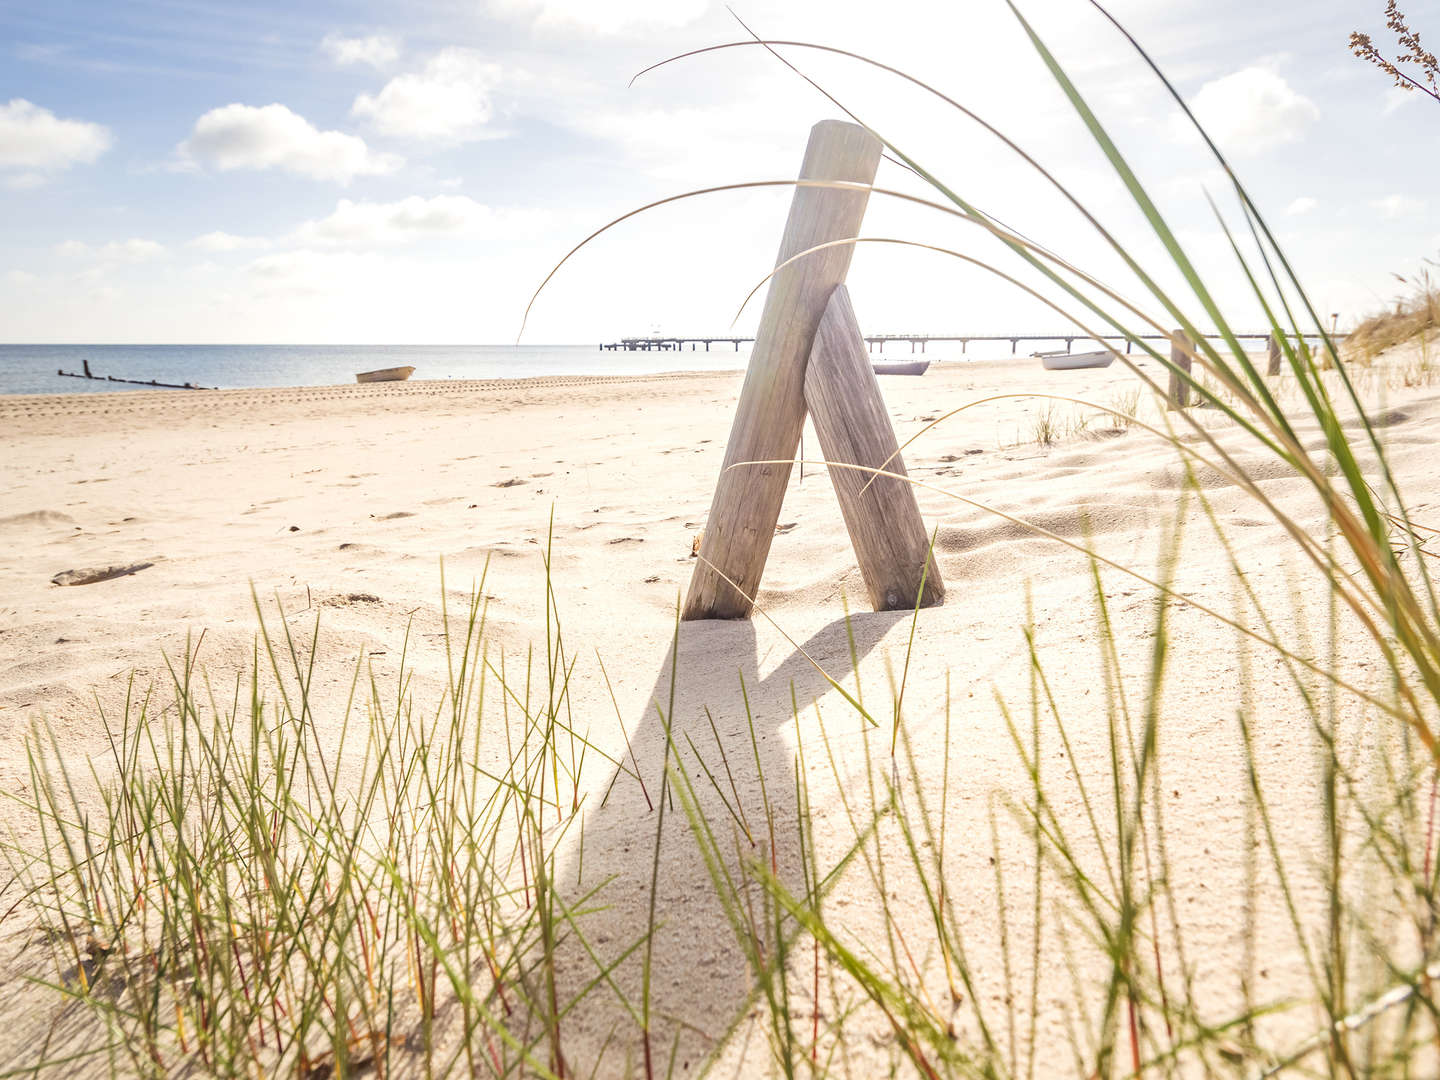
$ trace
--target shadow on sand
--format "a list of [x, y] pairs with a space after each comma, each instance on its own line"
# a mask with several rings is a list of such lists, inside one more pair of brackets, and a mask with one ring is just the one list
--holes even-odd
[[[628, 723], [633, 763], [645, 786], [618, 769], [591, 795], [582, 833], [572, 829], [555, 865], [556, 888], [570, 907], [592, 892], [578, 925], [602, 964], [616, 963], [610, 984], [601, 979], [561, 1023], [560, 1042], [568, 1073], [610, 1075], [686, 1075], [692, 1073], [725, 1036], [747, 1005], [754, 987], [747, 961], [719, 899], [680, 802], [672, 792], [661, 808], [666, 741], [662, 712], [671, 717], [674, 746], [691, 774], [702, 809], [733, 869], [742, 854], [772, 859], [782, 881], [800, 889], [793, 732], [781, 731], [831, 688], [805, 653], [839, 683], [853, 685], [854, 662], [869, 654], [906, 612], [862, 613], [832, 621], [796, 649], [778, 635], [764, 634], [775, 643], [760, 656], [760, 640], [752, 621], [682, 623], [677, 646], [667, 650], [642, 719]], [[562, 1002], [573, 998], [597, 973], [597, 966], [572, 939], [561, 954]], [[652, 878], [654, 931], [650, 946], [649, 1069], [643, 1061], [645, 941], [652, 917]], [[866, 724], [849, 706], [835, 717], [836, 730]], [[715, 778], [724, 800], [698, 765], [696, 751]], [[786, 657], [763, 677], [759, 673], [777, 653]]]

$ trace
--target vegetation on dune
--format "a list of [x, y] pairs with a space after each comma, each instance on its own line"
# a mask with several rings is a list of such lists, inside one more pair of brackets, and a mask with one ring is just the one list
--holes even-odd
[[1431, 339], [1440, 323], [1440, 292], [1433, 284], [1428, 267], [1432, 264], [1427, 260], [1426, 268], [1413, 277], [1395, 276], [1406, 292], [1395, 300], [1393, 309], [1380, 311], [1363, 319], [1346, 338], [1345, 347], [1348, 359], [1363, 364], [1371, 363], [1380, 355], [1399, 346], [1414, 342], [1418, 344], [1424, 361], [1428, 361]]
[[[1167, 265], [1146, 267], [1055, 177], [1047, 177], [1131, 271], [1143, 308], [983, 213], [909, 151], [884, 139], [888, 152], [930, 186], [934, 205], [995, 237], [1082, 334], [1113, 333], [1187, 385], [1224, 434], [1189, 410], [1141, 420], [1141, 394], [1164, 399], [1166, 388], [1135, 366], [1137, 392], [1095, 410], [1173, 444], [1180, 479], [1155, 568], [1125, 564], [1087, 536], [1060, 535], [954, 490], [943, 495], [1067, 547], [1090, 571], [1091, 632], [1084, 646], [1046, 644], [1023, 598], [1012, 598], [1024, 691], [993, 694], [1019, 783], [992, 794], [984, 821], [957, 839], [956, 791], [967, 768], [947, 698], [918, 716], [905, 665], [882, 704], [858, 675], [866, 627], [843, 624], [854, 681], [820, 670], [798, 643], [789, 694], [741, 680], [744, 713], [730, 731], [687, 695], [679, 629], [643, 721], [649, 737], [606, 750], [576, 699], [579, 685], [610, 685], [605, 668], [571, 652], [546, 571], [544, 642], [520, 660], [490, 643], [479, 589], [464, 619], [445, 622], [446, 682], [435, 701], [416, 700], [404, 670], [383, 682], [358, 658], [349, 710], [320, 718], [312, 705], [316, 644], [262, 631], [250, 671], [221, 689], [181, 657], [163, 718], [146, 692], [110, 723], [114, 761], [81, 778], [40, 728], [31, 737], [31, 810], [39, 840], [7, 846], [21, 905], [44, 931], [53, 963], [33, 986], [66, 1002], [88, 1041], [39, 1046], [21, 1070], [242, 1077], [683, 1075], [748, 1052], [747, 1064], [784, 1076], [854, 1075], [877, 1067], [916, 1076], [1035, 1077], [1068, 1059], [1076, 1076], [1420, 1076], [1440, 1065], [1440, 861], [1436, 848], [1440, 611], [1431, 577], [1435, 531], [1413, 520], [1348, 363], [1321, 370], [1334, 345], [1259, 210], [1213, 144], [1240, 210], [1235, 266], [1285, 351], [1279, 380], [1259, 370], [1145, 186], [1034, 27], [1014, 17], [1165, 253]], [[674, 873], [694, 873], [743, 989], [700, 1018], [670, 1015], [662, 970], [692, 975], [708, 962], [701, 943], [666, 938], [663, 887]], [[1239, 851], [1234, 889], [1195, 897], [1217, 871], [1178, 830], [1169, 783], [1178, 755], [1212, 754], [1222, 808], [1206, 829]], [[1235, 658], [1237, 686], [1199, 742], [1169, 702], [1184, 632]], [[1211, 491], [1216, 477], [1271, 521], [1297, 594], [1265, 587]], [[630, 797], [637, 856], [622, 864], [583, 830], [597, 804]], [[1182, 554], [1193, 531], [1222, 565], [1221, 581], [1188, 580]], [[1144, 338], [1174, 325], [1197, 342], [1189, 372]], [[1143, 635], [1122, 636], [1117, 605], [1134, 594], [1149, 598]], [[1083, 668], [1098, 690], [1079, 711], [1056, 687]], [[813, 731], [780, 760], [756, 732]], [[1276, 477], [1301, 481], [1309, 509], [1273, 497]], [[601, 940], [591, 928], [619, 911], [627, 932]], [[801, 52], [818, 46], [750, 40], [724, 45]], [[1062, 421], [1045, 412], [1034, 437], [1054, 439]], [[920, 752], [911, 727], [923, 720], [938, 737]], [[610, 774], [610, 788], [584, 782], [586, 762]], [[996, 944], [997, 963], [977, 963], [979, 940]], [[1204, 921], [1227, 903], [1225, 933]], [[1294, 711], [1277, 729], [1276, 700]]]
[[[1383, 54], [1369, 35], [1356, 31], [1351, 33], [1349, 43], [1351, 50], [1357, 57], [1374, 65], [1393, 79], [1394, 85], [1407, 91], [1418, 90], [1440, 102], [1440, 85], [1436, 82], [1440, 74], [1440, 63], [1433, 54], [1422, 48], [1419, 33], [1410, 27], [1407, 16], [1399, 9], [1398, 0], [1387, 0], [1385, 11], [1387, 27], [1395, 34], [1400, 50], [1393, 60]], [[1412, 71], [1404, 70], [1407, 65]]]

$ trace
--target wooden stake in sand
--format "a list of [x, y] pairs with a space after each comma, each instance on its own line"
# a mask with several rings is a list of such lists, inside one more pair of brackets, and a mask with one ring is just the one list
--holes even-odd
[[1267, 337], [1268, 353], [1267, 376], [1274, 376], [1279, 375], [1281, 371], [1282, 353], [1281, 347], [1277, 337], [1273, 332]]
[[1176, 328], [1172, 333], [1171, 363], [1178, 371], [1172, 369], [1170, 373], [1167, 398], [1167, 411], [1186, 408], [1190, 403], [1190, 385], [1180, 373], [1182, 370], [1187, 376], [1191, 370], [1194, 346], [1184, 331]]
[[[835, 286], [817, 331], [805, 375], [805, 399], [827, 463], [858, 465], [904, 476], [906, 472], [872, 364], [845, 285]], [[873, 609], [892, 610], [916, 606], [935, 606], [944, 600], [943, 580], [929, 553], [930, 546], [911, 485], [900, 479], [844, 468], [829, 470]]]
[[[747, 618], [768, 555], [805, 418], [805, 368], [819, 322], [836, 286], [844, 282], [854, 245], [842, 244], [814, 253], [777, 272], [771, 280], [701, 546], [683, 613], [684, 619]], [[824, 120], [813, 127], [800, 173], [801, 180], [847, 181], [867, 186], [862, 190], [809, 187], [796, 187], [776, 265], [814, 246], [857, 236], [881, 154], [881, 142], [859, 125]], [[778, 461], [783, 463], [730, 468], [747, 461]]]

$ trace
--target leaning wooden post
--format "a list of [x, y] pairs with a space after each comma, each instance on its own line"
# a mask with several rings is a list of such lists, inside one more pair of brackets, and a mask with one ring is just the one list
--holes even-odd
[[1171, 362], [1173, 366], [1170, 373], [1167, 400], [1167, 411], [1187, 408], [1190, 402], [1190, 385], [1181, 374], [1182, 370], [1187, 375], [1191, 372], [1193, 346], [1185, 332], [1177, 328], [1171, 334]]
[[[748, 617], [770, 548], [806, 414], [804, 391], [806, 363], [820, 319], [835, 287], [845, 280], [854, 245], [842, 244], [814, 253], [777, 272], [771, 280], [708, 519], [682, 617], [688, 619]], [[823, 243], [857, 236], [881, 154], [881, 142], [859, 125], [831, 120], [813, 126], [799, 179], [852, 182], [867, 186], [861, 190], [802, 186], [795, 189], [776, 264]], [[750, 461], [781, 462], [731, 469], [733, 465]]]
[[1268, 355], [1267, 376], [1273, 376], [1279, 375], [1281, 371], [1282, 351], [1277, 335], [1273, 332], [1267, 337], [1268, 349]]
[[837, 466], [829, 471], [873, 609], [881, 611], [942, 604], [945, 593], [941, 575], [930, 553], [930, 545], [911, 484], [900, 478], [907, 475], [888, 413], [845, 285], [835, 287], [819, 326], [805, 375], [805, 397], [827, 465], [856, 465], [897, 475], [893, 477]]

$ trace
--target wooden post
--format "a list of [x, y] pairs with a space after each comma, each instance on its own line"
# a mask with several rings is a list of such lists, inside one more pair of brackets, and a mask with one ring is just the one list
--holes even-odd
[[[806, 414], [804, 395], [805, 369], [818, 324], [835, 286], [844, 281], [854, 248], [846, 244], [819, 251], [774, 274], [756, 333], [748, 368], [682, 617], [688, 619], [748, 617], [767, 558]], [[857, 236], [870, 191], [796, 187], [776, 264], [823, 243]], [[881, 154], [881, 142], [858, 125], [829, 119], [813, 126], [799, 178], [872, 184]], [[746, 461], [779, 461], [783, 463], [730, 468]]]
[[[1191, 371], [1193, 345], [1183, 330], [1175, 329], [1171, 336], [1171, 364], [1187, 374]], [[1171, 370], [1169, 380], [1167, 399], [1167, 411], [1186, 408], [1190, 402], [1190, 386], [1177, 371]]]
[[1272, 332], [1267, 338], [1268, 354], [1267, 375], [1274, 376], [1281, 374], [1282, 350], [1276, 335]]
[[[819, 326], [805, 374], [805, 399], [827, 463], [852, 464], [907, 475], [896, 439], [845, 285], [834, 289]], [[831, 468], [830, 474], [873, 609], [879, 610], [905, 609], [942, 603], [945, 589], [938, 568], [929, 556], [929, 542], [911, 486], [903, 480], [847, 468]]]

